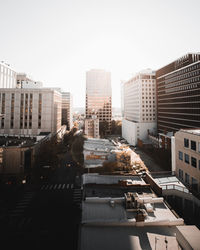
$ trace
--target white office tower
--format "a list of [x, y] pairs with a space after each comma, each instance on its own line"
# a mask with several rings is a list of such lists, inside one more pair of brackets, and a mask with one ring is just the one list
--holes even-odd
[[17, 88], [42, 88], [43, 86], [42, 82], [36, 81], [35, 81], [29, 76], [25, 73], [17, 73]]
[[15, 88], [11, 89], [6, 89], [0, 88], [0, 110], [1, 114], [0, 119], [0, 134], [7, 135], [38, 135], [45, 132], [56, 133], [60, 130], [61, 126], [61, 104], [62, 100], [61, 93], [57, 91], [50, 89], [23, 89]]
[[124, 116], [122, 122], [122, 134], [123, 138], [127, 140], [130, 144], [136, 146], [138, 139], [143, 140], [147, 139], [148, 132], [156, 132], [156, 87], [155, 72], [149, 69], [142, 71], [138, 73], [132, 78], [126, 82], [125, 81], [123, 86], [124, 96]]
[[87, 119], [85, 119], [85, 134], [86, 134], [88, 138], [99, 138], [99, 120], [96, 115], [92, 115], [92, 117]]
[[86, 73], [86, 119], [91, 118], [91, 117], [95, 112], [100, 123], [104, 121], [108, 121], [108, 127], [109, 127], [108, 131], [110, 130], [112, 114], [112, 101], [111, 80], [111, 73], [106, 71], [97, 69], [94, 69], [87, 72]]
[[16, 88], [16, 81], [17, 77], [16, 79], [17, 74], [9, 65], [3, 62], [0, 62], [0, 88]]
[[66, 125], [68, 127], [65, 129], [70, 130], [73, 126], [73, 101], [72, 94], [69, 92], [61, 92], [62, 94], [62, 125]]

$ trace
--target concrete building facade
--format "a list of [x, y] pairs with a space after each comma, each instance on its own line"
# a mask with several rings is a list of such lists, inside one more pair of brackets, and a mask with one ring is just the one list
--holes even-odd
[[46, 132], [55, 133], [61, 128], [61, 102], [62, 100], [61, 93], [51, 89], [20, 89], [16, 88], [14, 89], [0, 89], [0, 110], [2, 115], [0, 118], [0, 134], [7, 135], [38, 135], [42, 132]]
[[190, 53], [163, 67], [156, 71], [157, 95], [157, 123], [158, 133], [163, 133], [172, 132], [174, 133], [180, 129], [195, 128], [200, 127], [200, 111], [199, 107], [200, 103], [200, 53], [194, 54]]
[[96, 114], [98, 119], [100, 123], [104, 121], [108, 122], [109, 129], [107, 130], [110, 130], [112, 114], [112, 101], [111, 80], [111, 76], [110, 72], [105, 72], [107, 71], [94, 69], [87, 72], [86, 73], [86, 119], [91, 118], [92, 114]]
[[122, 122], [122, 136], [132, 145], [137, 145], [137, 138], [142, 140], [147, 139], [148, 131], [154, 133], [156, 130], [156, 89], [155, 72], [149, 69], [140, 72], [128, 81], [124, 83], [123, 89], [124, 95], [123, 99], [124, 101], [124, 116]]
[[0, 88], [16, 88], [17, 78], [17, 73], [7, 64], [3, 62], [0, 62]]
[[71, 130], [71, 129], [73, 126], [73, 101], [72, 94], [69, 92], [62, 92], [62, 125], [66, 125], [67, 126], [67, 130]]
[[86, 137], [93, 138], [99, 138], [99, 120], [96, 115], [94, 115], [89, 119], [85, 119], [85, 134], [88, 136]]
[[190, 187], [197, 192], [200, 192], [200, 129], [181, 129], [181, 130], [175, 133], [175, 166], [176, 174], [179, 178], [182, 181], [188, 186]]

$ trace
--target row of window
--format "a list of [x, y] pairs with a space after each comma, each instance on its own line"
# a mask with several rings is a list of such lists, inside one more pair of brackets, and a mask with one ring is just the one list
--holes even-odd
[[188, 72], [191, 72], [192, 71], [200, 68], [200, 64], [198, 62], [196, 65], [190, 66], [187, 68], [180, 70], [165, 77], [165, 79], [173, 78], [180, 75], [184, 74]]
[[[183, 161], [183, 159], [185, 163], [190, 164], [191, 161], [191, 166], [195, 168], [197, 168], [197, 160], [196, 158], [192, 156], [190, 157], [188, 154], [184, 153], [184, 160], [183, 157], [183, 152], [179, 151], [179, 160]], [[200, 169], [200, 159], [198, 164], [199, 166], [199, 171]]]
[[191, 176], [187, 173], [186, 172], [184, 177], [184, 173], [183, 170], [179, 169], [179, 178], [185, 182], [185, 183], [190, 185], [194, 190], [198, 191], [198, 181], [193, 177], [189, 177]]
[[[184, 147], [186, 148], [188, 148], [191, 147], [189, 148], [195, 151], [197, 151], [197, 142], [192, 140], [190, 140], [186, 138], [184, 138]], [[200, 152], [200, 141], [198, 144], [198, 152]]]

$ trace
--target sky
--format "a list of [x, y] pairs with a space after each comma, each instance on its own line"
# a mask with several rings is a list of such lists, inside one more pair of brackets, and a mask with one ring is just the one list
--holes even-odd
[[25, 72], [33, 77], [37, 81], [42, 81], [44, 87], [59, 87], [64, 91], [70, 91], [73, 96], [74, 107], [85, 107], [86, 70], [94, 69], [104, 69], [111, 72], [112, 84], [112, 100], [114, 107], [121, 107], [120, 83], [129, 79], [138, 71], [148, 68], [156, 70], [184, 55], [189, 52], [200, 52], [200, 17], [199, 13], [200, 5], [200, 0], [0, 0], [0, 61], [4, 61], [10, 64], [12, 68], [18, 72]]

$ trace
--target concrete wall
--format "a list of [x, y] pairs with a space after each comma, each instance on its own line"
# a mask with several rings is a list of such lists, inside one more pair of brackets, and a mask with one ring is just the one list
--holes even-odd
[[134, 146], [137, 145], [137, 141], [138, 137], [140, 140], [146, 140], [148, 137], [148, 129], [149, 131], [150, 132], [155, 133], [156, 129], [156, 124], [155, 122], [149, 123], [137, 123], [129, 121], [125, 119], [123, 119], [122, 122], [122, 137], [127, 140], [128, 143]]

